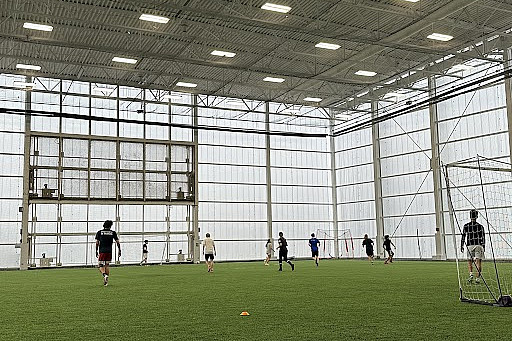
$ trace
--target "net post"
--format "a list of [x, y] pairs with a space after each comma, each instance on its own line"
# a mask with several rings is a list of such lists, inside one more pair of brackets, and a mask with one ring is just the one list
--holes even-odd
[[[497, 267], [492, 239], [492, 235], [490, 230], [490, 226], [488, 217], [488, 213], [485, 194], [481, 169], [480, 157], [481, 156], [477, 155], [477, 160], [478, 170], [482, 195], [486, 223], [487, 227], [493, 260], [494, 267], [496, 276], [497, 284], [499, 291], [499, 297], [503, 297], [502, 291], [499, 274]], [[479, 267], [477, 272], [481, 273], [481, 269]], [[495, 296], [493, 296], [497, 303], [499, 303]]]
[[449, 165], [444, 166], [447, 195], [449, 212], [450, 222], [451, 229], [456, 263], [457, 273], [457, 277], [459, 285], [460, 295], [461, 302], [463, 298], [463, 293], [462, 286], [460, 278], [460, 271], [457, 244], [455, 228], [454, 212], [452, 199], [451, 196], [449, 176]]

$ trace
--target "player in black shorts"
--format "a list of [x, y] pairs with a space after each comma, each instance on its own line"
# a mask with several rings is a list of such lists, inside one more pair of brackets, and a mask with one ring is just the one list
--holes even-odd
[[103, 229], [98, 231], [96, 235], [96, 256], [98, 257], [99, 269], [103, 277], [104, 286], [108, 286], [108, 280], [110, 273], [109, 263], [112, 259], [112, 245], [114, 240], [116, 241], [118, 248], [118, 254], [121, 258], [121, 251], [120, 242], [116, 232], [111, 230], [113, 223], [111, 220], [106, 220], [103, 225]]
[[384, 238], [385, 239], [383, 245], [385, 250], [388, 254], [388, 257], [384, 263], [385, 264], [392, 263], [393, 261], [394, 252], [392, 251], [391, 246], [392, 244], [394, 248], [396, 248], [394, 244], [392, 242], [389, 236], [390, 235], [385, 235]]
[[288, 260], [287, 256], [288, 252], [287, 247], [287, 242], [285, 238], [283, 236], [283, 232], [279, 232], [278, 246], [277, 249], [279, 249], [279, 271], [282, 271], [282, 264], [283, 258], [285, 262], [286, 262], [291, 266], [292, 270], [293, 272], [295, 267], [292, 262]]
[[373, 246], [374, 242], [369, 238], [367, 234], [365, 234], [364, 237], [362, 244], [366, 249], [366, 253], [369, 261], [371, 261], [372, 266], [374, 263], [374, 250]]
[[311, 234], [311, 238], [309, 241], [309, 245], [311, 249], [312, 257], [315, 262], [315, 263], [318, 268], [319, 262], [319, 249], [320, 241], [316, 238], [314, 233]]

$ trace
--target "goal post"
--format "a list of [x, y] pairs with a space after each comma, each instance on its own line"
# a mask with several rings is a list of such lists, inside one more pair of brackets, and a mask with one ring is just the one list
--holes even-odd
[[510, 296], [512, 292], [512, 164], [478, 156], [474, 158], [445, 165], [444, 169], [446, 185], [446, 197], [448, 202], [449, 216], [461, 301], [474, 303], [504, 306], [512, 306], [512, 300]]
[[350, 229], [344, 229], [338, 231], [339, 254], [337, 256], [335, 253], [336, 248], [334, 246], [335, 242], [335, 238], [334, 238], [336, 231], [330, 230], [318, 229], [316, 236], [319, 240], [321, 244], [320, 246], [319, 253], [320, 258], [326, 259], [333, 258], [354, 258], [354, 242], [352, 234]]

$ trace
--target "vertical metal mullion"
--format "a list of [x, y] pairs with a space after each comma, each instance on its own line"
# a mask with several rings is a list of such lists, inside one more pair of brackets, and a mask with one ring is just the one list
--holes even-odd
[[330, 143], [331, 165], [331, 173], [332, 201], [333, 219], [334, 245], [334, 253], [336, 258], [339, 258], [340, 253], [339, 250], [339, 233], [338, 208], [337, 201], [338, 203], [337, 186], [336, 161], [336, 147], [334, 133], [335, 120], [331, 112], [330, 125]]
[[267, 212], [267, 238], [273, 240], [273, 222], [272, 199], [272, 188], [271, 165], [271, 148], [270, 125], [270, 105], [268, 101], [265, 104], [265, 129], [267, 134], [265, 135], [266, 147], [266, 179], [267, 201], [267, 206], [266, 204]]
[[[59, 137], [58, 160], [58, 186], [57, 220], [56, 257], [56, 261], [57, 265], [61, 265], [62, 241], [62, 205], [61, 200], [62, 196], [63, 170], [63, 159], [64, 155], [63, 146], [62, 128], [63, 122], [63, 118], [59, 116]], [[63, 102], [64, 98], [62, 90], [62, 79], [59, 84], [59, 112], [63, 114]]]
[[[142, 196], [144, 203], [146, 200], [146, 145], [146, 137], [147, 139], [146, 132], [146, 123], [145, 125], [146, 119], [146, 93], [144, 89], [143, 90], [142, 107], [143, 113], [143, 156], [142, 154], [143, 160], [143, 164], [142, 173], [143, 177], [142, 190], [143, 191]], [[144, 227], [143, 230], [144, 232]]]
[[[21, 208], [22, 212], [21, 240], [20, 247], [20, 270], [27, 270], [29, 266], [30, 245], [29, 240], [29, 217], [30, 195], [30, 163], [31, 141], [31, 115], [25, 115], [25, 121], [24, 152], [23, 183], [23, 199]], [[27, 91], [25, 94], [25, 108], [27, 111], [31, 110], [31, 92]], [[28, 83], [32, 81], [32, 77], [26, 76], [26, 82]], [[34, 175], [34, 181], [35, 179], [35, 173]]]
[[[433, 173], [433, 183], [436, 225], [435, 238], [435, 244], [436, 250], [434, 259], [445, 260], [447, 256], [446, 252], [445, 229], [443, 212], [442, 191], [442, 173], [440, 156], [439, 143], [438, 121], [437, 104], [431, 102], [429, 106], [431, 145], [432, 155], [431, 162], [431, 166]], [[428, 80], [429, 97], [432, 98], [436, 96], [436, 80], [435, 76], [430, 76]]]
[[200, 249], [199, 228], [199, 224], [198, 220], [199, 216], [198, 212], [199, 208], [199, 204], [198, 195], [199, 193], [198, 184], [198, 132], [197, 128], [198, 122], [198, 114], [197, 95], [192, 95], [193, 101], [193, 138], [194, 148], [192, 158], [194, 173], [194, 196], [193, 217], [194, 253], [193, 261], [198, 264], [200, 260]]
[[[377, 233], [376, 240], [377, 256], [384, 257], [383, 245], [382, 245], [384, 238], [384, 225], [383, 210], [382, 187], [381, 169], [380, 146], [380, 140], [379, 123], [372, 124], [372, 140], [373, 156], [374, 178], [375, 205], [376, 223]], [[373, 100], [371, 104], [372, 118], [378, 117], [378, 102]]]
[[[120, 157], [120, 125], [119, 121], [120, 117], [120, 102], [119, 98], [120, 92], [120, 87], [121, 86], [117, 85], [116, 98], [116, 115], [117, 119], [116, 124], [116, 175], [116, 215], [115, 219], [116, 225], [115, 231], [120, 235], [120, 211], [119, 202], [120, 198], [121, 188]], [[118, 252], [116, 252], [114, 256], [117, 264], [119, 261]]]
[[[512, 164], [512, 77], [506, 77], [504, 81], [505, 83], [506, 101], [507, 115], [509, 138], [509, 151], [511, 162]], [[509, 76], [512, 76], [512, 47], [504, 48], [503, 57], [504, 63], [504, 67], [505, 71], [509, 72]]]

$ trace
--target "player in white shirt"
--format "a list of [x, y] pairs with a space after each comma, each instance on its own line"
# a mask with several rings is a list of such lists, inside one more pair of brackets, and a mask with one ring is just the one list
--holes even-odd
[[216, 251], [215, 244], [209, 233], [206, 233], [206, 237], [203, 241], [203, 254], [205, 257], [206, 262], [208, 270], [208, 272], [213, 272], [213, 267], [214, 263], [213, 261], [216, 254]]
[[269, 238], [265, 245], [266, 249], [266, 258], [264, 262], [264, 265], [267, 266], [269, 265], [269, 261], [270, 261], [273, 249], [272, 244], [271, 238], [270, 240]]

